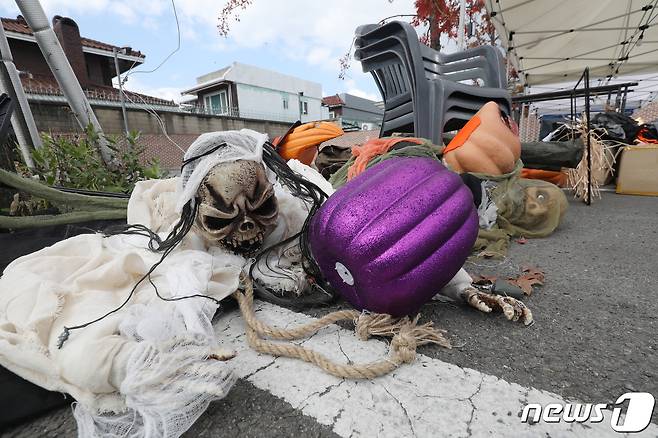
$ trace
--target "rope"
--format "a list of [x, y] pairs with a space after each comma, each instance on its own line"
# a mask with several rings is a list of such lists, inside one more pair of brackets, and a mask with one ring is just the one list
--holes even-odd
[[[244, 291], [237, 290], [233, 295], [238, 302], [243, 317], [246, 323], [246, 333], [248, 344], [256, 351], [278, 357], [286, 357], [298, 359], [314, 364], [330, 374], [340, 378], [359, 379], [372, 379], [390, 373], [404, 363], [411, 363], [415, 359], [417, 346], [431, 343], [450, 348], [450, 342], [444, 337], [445, 332], [434, 328], [431, 321], [418, 326], [419, 316], [411, 320], [407, 317], [397, 319], [388, 315], [363, 313], [352, 310], [344, 310], [333, 312], [313, 322], [291, 329], [282, 329], [269, 326], [257, 319], [253, 308], [253, 283], [247, 275], [241, 274], [241, 281], [244, 286]], [[355, 330], [359, 339], [366, 340], [372, 336], [392, 336], [388, 359], [364, 364], [345, 364], [335, 363], [320, 353], [292, 343], [277, 343], [263, 339], [292, 340], [310, 336], [322, 328], [341, 320], [349, 320], [355, 324]]]

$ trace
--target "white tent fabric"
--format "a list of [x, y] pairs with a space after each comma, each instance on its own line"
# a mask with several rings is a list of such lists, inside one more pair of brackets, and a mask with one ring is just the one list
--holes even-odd
[[604, 78], [658, 71], [658, 0], [486, 0], [486, 7], [501, 38], [503, 45], [508, 51], [511, 64], [516, 68], [523, 83], [529, 85], [550, 84], [578, 80], [585, 68], [590, 67], [590, 79]]

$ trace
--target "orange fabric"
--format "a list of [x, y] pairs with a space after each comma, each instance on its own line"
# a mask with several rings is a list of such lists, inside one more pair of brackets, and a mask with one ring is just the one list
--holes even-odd
[[645, 137], [644, 135], [648, 133], [648, 129], [646, 127], [642, 127], [639, 131], [636, 136], [636, 139], [643, 143], [658, 144], [658, 140], [656, 139]]
[[551, 171], [535, 169], [523, 168], [521, 172], [521, 178], [530, 179], [537, 179], [546, 181], [554, 184], [560, 187], [566, 186], [567, 180], [567, 176], [566, 172], [560, 171]]
[[469, 138], [475, 129], [479, 126], [481, 122], [480, 117], [476, 114], [461, 128], [455, 136], [446, 147], [443, 152], [445, 154], [462, 146]]
[[383, 154], [389, 151], [395, 144], [402, 142], [409, 142], [417, 144], [422, 144], [421, 140], [416, 138], [402, 137], [397, 137], [393, 138], [389, 137], [370, 140], [360, 146], [354, 146], [352, 149], [352, 154], [355, 158], [354, 163], [349, 167], [347, 177], [348, 181], [352, 179], [364, 171], [368, 163], [375, 157]]

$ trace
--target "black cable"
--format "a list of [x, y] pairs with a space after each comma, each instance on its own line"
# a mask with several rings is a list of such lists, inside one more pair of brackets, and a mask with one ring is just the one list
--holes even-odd
[[[150, 268], [146, 274], [139, 279], [121, 305], [101, 316], [91, 321], [85, 323], [70, 327], [65, 326], [58, 339], [58, 349], [61, 349], [62, 345], [69, 337], [71, 331], [84, 328], [101, 320], [117, 312], [127, 305], [134, 294], [139, 285], [147, 278], [150, 280], [150, 276], [155, 270], [176, 247], [190, 230], [194, 222], [198, 208], [198, 202], [195, 200], [190, 200], [183, 208], [181, 217], [164, 241], [157, 234], [147, 227], [141, 224], [137, 224], [117, 227], [107, 230], [104, 234], [105, 237], [119, 234], [130, 235], [141, 235], [149, 238], [148, 246], [151, 251], [158, 252], [162, 252], [161, 258]], [[215, 298], [204, 295], [193, 295], [176, 299], [185, 299], [200, 296], [218, 302]], [[160, 298], [160, 295], [156, 287], [156, 293]]]
[[[254, 280], [255, 290], [260, 298], [281, 305], [297, 307], [330, 303], [337, 295], [324, 279], [320, 269], [311, 252], [308, 240], [308, 229], [312, 218], [328, 196], [321, 188], [293, 171], [276, 151], [272, 143], [266, 142], [263, 146], [263, 163], [275, 173], [279, 181], [294, 195], [310, 204], [309, 211], [301, 230], [297, 233], [261, 251], [255, 258], [249, 270], [250, 277]], [[121, 234], [126, 235], [139, 235], [149, 238], [148, 248], [154, 252], [162, 252], [161, 258], [137, 282], [121, 305], [94, 320], [71, 327], [65, 327], [59, 337], [57, 345], [59, 349], [69, 337], [71, 331], [87, 327], [117, 312], [126, 306], [141, 283], [147, 279], [154, 289], [157, 297], [165, 301], [177, 301], [193, 298], [206, 298], [220, 304], [219, 300], [207, 295], [197, 294], [171, 298], [166, 298], [161, 295], [150, 277], [152, 273], [177, 246], [189, 232], [194, 224], [198, 212], [199, 200], [195, 198], [187, 202], [184, 206], [179, 220], [166, 238], [162, 240], [158, 234], [143, 224], [131, 224], [108, 228], [104, 233], [105, 237]], [[275, 295], [256, 282], [252, 274], [262, 257], [266, 257], [266, 265], [269, 269], [267, 257], [271, 252], [293, 241], [298, 238], [303, 260], [302, 266], [313, 287], [321, 292], [320, 298], [289, 300]], [[199, 155], [185, 160], [181, 168], [198, 159], [206, 156], [227, 145], [223, 143]], [[281, 270], [287, 278], [292, 278]]]
[[[254, 280], [255, 290], [259, 298], [282, 305], [296, 306], [303, 302], [303, 305], [316, 304], [323, 304], [333, 301], [337, 295], [325, 280], [311, 252], [308, 240], [308, 229], [313, 216], [329, 196], [316, 185], [290, 169], [286, 162], [275, 150], [271, 143], [266, 142], [263, 147], [263, 161], [277, 176], [282, 185], [286, 187], [294, 195], [310, 204], [308, 214], [300, 231], [286, 239], [263, 250], [256, 257], [249, 270], [250, 277]], [[274, 250], [293, 241], [299, 237], [299, 244], [303, 259], [302, 266], [305, 272], [310, 279], [314, 288], [321, 292], [322, 299], [304, 300], [300, 301], [298, 297], [293, 300], [278, 297], [259, 285], [258, 281], [254, 278], [253, 273], [262, 257]]]
[[192, 162], [209, 155], [213, 153], [219, 149], [228, 145], [224, 142], [198, 155], [189, 158], [182, 161], [181, 169], [181, 173], [185, 166]]

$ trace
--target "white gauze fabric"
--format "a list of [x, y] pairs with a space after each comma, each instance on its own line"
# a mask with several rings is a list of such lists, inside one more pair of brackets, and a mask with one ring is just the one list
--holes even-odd
[[[217, 309], [217, 304], [210, 300], [200, 298], [171, 302], [160, 300], [147, 280], [138, 287], [128, 305], [110, 316], [85, 328], [72, 331], [61, 349], [57, 349], [58, 338], [65, 326], [71, 327], [94, 319], [114, 309], [124, 301], [135, 284], [161, 256], [146, 250], [146, 237], [119, 235], [107, 238], [97, 234], [77, 236], [16, 260], [7, 267], [0, 279], [0, 363], [18, 375], [49, 390], [70, 393], [77, 401], [75, 412], [80, 436], [179, 437], [204, 411], [210, 402], [226, 395], [236, 378], [229, 363], [208, 358], [226, 353], [219, 348], [210, 322]], [[244, 259], [223, 253], [220, 258], [208, 251], [201, 239], [191, 233], [151, 276], [161, 296], [169, 298], [201, 292], [220, 300], [235, 292]], [[177, 179], [145, 181], [136, 186], [129, 204], [129, 220], [134, 223], [142, 223], [163, 234], [179, 219], [173, 212]]]
[[477, 210], [479, 222], [479, 227], [488, 230], [492, 228], [497, 223], [497, 213], [498, 209], [491, 195], [491, 193], [497, 186], [496, 182], [489, 180], [483, 180], [481, 183], [481, 191], [482, 195], [480, 204]]
[[[176, 211], [180, 213], [184, 205], [195, 197], [201, 182], [212, 168], [218, 164], [225, 162], [231, 162], [239, 160], [246, 160], [262, 163], [263, 144], [268, 140], [268, 136], [249, 129], [243, 129], [239, 131], [229, 131], [205, 133], [199, 136], [192, 144], [184, 155], [184, 162], [195, 157], [201, 157], [183, 166], [180, 181], [180, 191], [176, 205]], [[272, 172], [268, 170], [267, 176], [271, 183], [275, 183], [275, 179]], [[225, 143], [226, 145], [207, 155], [202, 156], [212, 149]]]
[[[73, 237], [11, 262], [0, 278], [0, 364], [22, 377], [49, 390], [70, 393], [77, 401], [74, 412], [81, 437], [121, 436], [132, 437], [177, 437], [184, 433], [213, 400], [224, 397], [236, 379], [229, 363], [208, 358], [226, 353], [218, 349], [210, 321], [218, 307], [212, 300], [198, 298], [169, 302], [160, 300], [147, 280], [139, 286], [126, 307], [99, 322], [72, 332], [61, 350], [57, 348], [57, 340], [64, 327], [85, 323], [114, 309], [123, 302], [134, 285], [161, 256], [146, 249], [148, 241], [144, 236], [120, 235], [107, 238], [94, 234]], [[215, 246], [209, 247], [193, 229], [154, 272], [151, 277], [161, 296], [170, 298], [198, 293], [222, 300], [234, 292], [239, 285], [239, 275], [250, 261]], [[187, 185], [179, 178], [139, 182], [133, 191], [128, 208], [128, 222], [147, 226], [164, 238], [179, 218], [178, 208], [194, 196], [189, 184], [198, 184], [203, 178], [199, 166], [209, 170], [219, 161], [211, 155], [209, 161], [199, 160], [185, 174]], [[265, 247], [274, 244], [298, 232], [307, 216], [308, 206], [282, 186], [269, 171], [279, 205], [279, 216], [276, 229], [265, 241]], [[224, 151], [235, 159], [252, 159], [261, 163], [264, 135], [245, 130], [237, 132], [204, 134], [199, 138], [198, 151], [211, 148], [219, 140], [231, 145], [236, 142], [241, 151]], [[278, 263], [297, 275], [297, 281], [283, 280], [263, 267], [260, 280], [273, 289], [298, 287], [305, 279], [298, 262], [300, 255], [293, 251], [280, 251]], [[292, 160], [289, 166], [331, 194], [331, 188], [318, 172]]]

